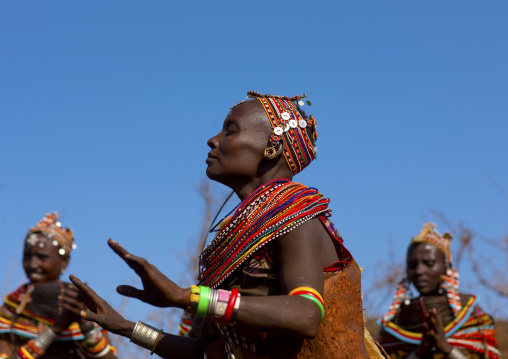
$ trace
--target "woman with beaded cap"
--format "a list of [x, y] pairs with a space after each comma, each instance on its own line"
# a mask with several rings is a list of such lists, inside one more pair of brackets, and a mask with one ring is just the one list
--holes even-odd
[[[441, 236], [433, 223], [426, 223], [419, 234], [413, 238], [407, 252], [407, 276], [399, 285], [387, 313], [379, 322], [381, 329], [381, 345], [392, 358], [406, 358], [410, 359], [423, 358], [448, 358], [452, 359], [475, 358], [499, 358], [492, 318], [478, 306], [479, 299], [475, 295], [459, 293], [458, 273], [453, 266], [451, 251], [451, 236], [448, 232]], [[408, 292], [411, 283], [421, 295], [416, 298], [409, 298]]]
[[77, 298], [77, 291], [71, 283], [62, 282], [59, 278], [69, 263], [71, 250], [75, 248], [73, 232], [70, 228], [63, 228], [58, 220], [57, 212], [48, 214], [29, 231], [25, 239], [23, 257], [23, 266], [29, 281], [7, 296], [0, 312], [0, 358], [46, 359], [99, 358], [109, 359], [116, 358], [113, 347], [109, 345], [106, 333], [97, 324], [83, 320], [78, 314], [84, 306]]
[[190, 288], [180, 288], [144, 259], [130, 254], [119, 244], [109, 239], [108, 244], [142, 278], [143, 290], [121, 285], [116, 289], [119, 293], [161, 307], [180, 307], [195, 319], [187, 336], [170, 335], [140, 322], [134, 323], [123, 318], [90, 288], [75, 277], [70, 276], [89, 308], [81, 314], [87, 319], [96, 321], [106, 329], [129, 338], [134, 342], [165, 358], [231, 358], [365, 358], [370, 356], [365, 345], [359, 269], [330, 220], [329, 200], [316, 190], [292, 181], [293, 177], [315, 159], [316, 122], [312, 116], [307, 117], [299, 108], [306, 96], [284, 97], [248, 92], [248, 99], [232, 107], [223, 124], [222, 131], [208, 141], [210, 151], [206, 160], [208, 177], [233, 189], [241, 201], [232, 214], [220, 221], [215, 238], [201, 253], [198, 285]]

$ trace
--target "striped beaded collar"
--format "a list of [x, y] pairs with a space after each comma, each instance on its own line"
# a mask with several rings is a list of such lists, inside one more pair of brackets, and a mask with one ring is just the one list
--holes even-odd
[[286, 179], [276, 179], [261, 186], [242, 202], [220, 230], [214, 240], [204, 250], [200, 256], [200, 272], [198, 277], [199, 285], [217, 287], [256, 251], [275, 239], [284, 235], [303, 223], [319, 215], [331, 211], [328, 207], [329, 200], [316, 190]]

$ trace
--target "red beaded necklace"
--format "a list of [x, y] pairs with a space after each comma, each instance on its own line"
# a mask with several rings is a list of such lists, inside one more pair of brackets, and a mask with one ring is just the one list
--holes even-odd
[[200, 257], [200, 264], [199, 285], [217, 287], [236, 269], [258, 249], [277, 238], [282, 236], [306, 221], [311, 219], [322, 213], [331, 211], [328, 207], [329, 200], [316, 190], [286, 179], [278, 179], [267, 183], [257, 189], [239, 205], [233, 216], [227, 219], [225, 223], [209, 246], [205, 248]]

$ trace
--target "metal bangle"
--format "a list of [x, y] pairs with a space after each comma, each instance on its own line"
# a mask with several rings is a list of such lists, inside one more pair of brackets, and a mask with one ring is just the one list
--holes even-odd
[[160, 332], [155, 328], [139, 321], [138, 321], [135, 326], [132, 333], [130, 341], [146, 349], [151, 350], [154, 346], [156, 342], [157, 338]]
[[164, 329], [160, 329], [160, 331], [158, 333], [157, 337], [151, 350], [150, 355], [153, 355], [157, 346], [162, 338], [163, 330]]
[[458, 348], [454, 347], [450, 353], [448, 354], [447, 358], [450, 359], [467, 359], [467, 355], [466, 357], [463, 353], [462, 354]]
[[53, 342], [58, 336], [50, 329], [52, 328], [47, 327], [40, 333], [37, 336], [34, 340], [34, 344], [42, 349], [42, 351], [46, 351]]
[[210, 289], [210, 299], [206, 317], [208, 318], [212, 318], [215, 313], [215, 309], [217, 304], [218, 298], [218, 291], [213, 289]]
[[94, 326], [91, 330], [84, 333], [83, 332], [84, 338], [84, 343], [88, 345], [89, 346], [93, 346], [100, 342], [103, 336], [102, 332], [100, 328]]
[[80, 329], [83, 334], [87, 333], [91, 331], [95, 328], [95, 325], [91, 322], [86, 322]]
[[228, 324], [228, 326], [233, 326], [236, 324], [236, 320], [238, 313], [240, 305], [241, 298], [241, 294], [239, 292], [238, 294], [230, 320]]

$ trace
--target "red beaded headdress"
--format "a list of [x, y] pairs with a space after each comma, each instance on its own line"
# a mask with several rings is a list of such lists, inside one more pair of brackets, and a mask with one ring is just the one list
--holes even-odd
[[[263, 106], [273, 128], [273, 132], [270, 138], [270, 145], [274, 147], [284, 138], [285, 144], [283, 152], [285, 158], [293, 174], [297, 174], [307, 166], [316, 158], [317, 149], [314, 144], [317, 138], [316, 123], [315, 118], [311, 115], [307, 118], [303, 118], [298, 109], [298, 105], [304, 105], [303, 99], [306, 99], [306, 95], [291, 97], [268, 95], [263, 95], [257, 92], [249, 91], [246, 96], [258, 99]], [[310, 101], [306, 100], [307, 104], [310, 105]]]
[[58, 220], [58, 216], [57, 212], [51, 212], [53, 213], [48, 213], [33, 227], [28, 230], [32, 233], [36, 233], [43, 232], [48, 238], [58, 241], [54, 244], [62, 247], [63, 251], [58, 251], [62, 255], [69, 254], [71, 250], [75, 248], [74, 242], [73, 231], [69, 228], [62, 228], [61, 224]]

